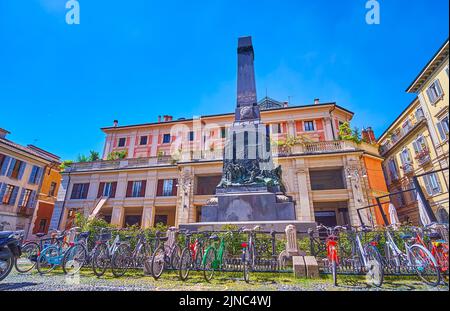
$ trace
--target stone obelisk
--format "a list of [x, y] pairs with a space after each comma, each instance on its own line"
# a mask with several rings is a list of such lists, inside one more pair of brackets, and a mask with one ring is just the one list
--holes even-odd
[[291, 198], [285, 195], [281, 175], [281, 167], [275, 167], [272, 158], [269, 138], [266, 132], [266, 126], [261, 122], [260, 111], [257, 101], [254, 64], [254, 51], [251, 37], [244, 37], [239, 39], [238, 46], [238, 63], [237, 102], [235, 114], [235, 121], [227, 131], [224, 154], [223, 174], [221, 182], [217, 187], [215, 197], [209, 201], [207, 205], [202, 207], [202, 222], [226, 222], [259, 221], [263, 222], [278, 221], [290, 221], [296, 219], [294, 204]]

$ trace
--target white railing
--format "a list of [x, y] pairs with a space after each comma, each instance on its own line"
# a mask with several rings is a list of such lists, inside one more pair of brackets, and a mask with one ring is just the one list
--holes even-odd
[[[178, 162], [223, 161], [223, 149], [216, 150], [195, 152], [189, 152], [183, 153], [174, 158], [167, 155], [156, 157], [117, 160], [111, 161], [103, 161], [80, 163], [75, 163], [70, 166], [66, 172], [82, 171], [101, 170], [128, 168], [134, 168], [155, 166], [162, 165], [174, 165]], [[326, 141], [322, 142], [311, 142], [295, 145], [287, 151], [273, 149], [273, 156], [276, 157], [297, 155], [306, 154], [317, 154], [349, 151], [362, 149], [374, 153], [378, 151], [377, 147], [363, 143], [359, 145], [349, 141]]]

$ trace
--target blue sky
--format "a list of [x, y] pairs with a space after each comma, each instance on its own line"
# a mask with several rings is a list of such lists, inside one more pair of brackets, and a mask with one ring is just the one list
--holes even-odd
[[236, 49], [238, 36], [252, 35], [255, 48], [258, 97], [269, 96], [284, 102], [291, 96], [291, 104], [311, 104], [314, 98], [320, 98], [322, 102], [334, 101], [356, 113], [353, 125], [360, 127], [372, 125], [378, 136], [414, 98], [404, 91], [448, 36], [449, 0], [379, 0], [381, 11], [381, 25], [368, 25], [365, 21], [365, 0], [315, 1], [241, 0], [169, 1], [135, 0], [123, 1], [80, 0], [80, 25], [66, 25], [65, 20], [65, 0], [0, 0], [0, 126], [12, 132], [10, 139], [23, 144], [33, 143], [69, 160], [92, 149], [102, 151], [104, 135], [98, 128], [111, 125], [118, 118], [120, 125], [155, 122], [158, 115], [172, 114], [175, 118], [229, 112], [234, 110], [236, 86]]

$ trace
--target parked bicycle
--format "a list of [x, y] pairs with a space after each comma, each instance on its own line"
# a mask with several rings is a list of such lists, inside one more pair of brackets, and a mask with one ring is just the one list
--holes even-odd
[[132, 263], [132, 257], [130, 245], [127, 241], [132, 237], [126, 236], [122, 242], [118, 233], [117, 233], [113, 241], [111, 243], [112, 235], [112, 231], [120, 231], [117, 230], [102, 228], [93, 251], [92, 266], [93, 271], [96, 276], [101, 277], [105, 272], [109, 265], [115, 277], [123, 276]]
[[383, 259], [377, 247], [380, 240], [380, 235], [377, 234], [372, 240], [364, 244], [362, 242], [362, 235], [373, 231], [370, 227], [364, 225], [359, 227], [347, 227], [352, 247], [350, 258], [346, 258], [346, 262], [351, 264], [355, 272], [362, 272], [366, 273], [366, 279], [369, 284], [377, 287], [381, 287], [384, 281], [384, 276]]
[[177, 244], [176, 238], [177, 236], [177, 228], [172, 227], [167, 231], [167, 236], [163, 237], [159, 236], [159, 232], [157, 235], [157, 247], [150, 260], [145, 263], [147, 265], [146, 269], [150, 272], [154, 279], [159, 279], [165, 269], [177, 269], [179, 265], [180, 255], [181, 257], [181, 252], [180, 248]]
[[411, 234], [401, 234], [401, 237], [404, 242], [404, 252], [398, 248], [390, 230], [395, 229], [393, 225], [386, 227], [385, 234], [386, 243], [385, 252], [386, 261], [393, 267], [397, 273], [401, 273], [401, 268], [406, 267], [414, 270], [424, 283], [434, 287], [438, 285], [440, 281], [440, 272], [439, 267], [435, 259], [429, 250], [424, 246], [418, 242], [420, 238], [419, 231], [420, 233], [420, 228], [411, 227], [411, 230], [415, 232], [415, 236]]
[[139, 234], [137, 237], [138, 241], [137, 239], [136, 245], [132, 253], [132, 259], [133, 267], [136, 268], [143, 268], [146, 260], [150, 259], [152, 254], [151, 243], [147, 243], [147, 241], [144, 234]]
[[193, 243], [191, 240], [193, 233], [186, 231], [185, 234], [185, 240], [186, 238], [185, 246], [181, 254], [179, 268], [179, 275], [181, 280], [185, 281], [188, 277], [191, 270], [199, 270], [201, 267], [203, 255], [204, 242], [205, 236], [209, 233], [205, 232], [202, 232], [203, 237], [196, 237]]
[[60, 233], [58, 232], [54, 235], [52, 243], [44, 248], [38, 254], [36, 265], [37, 270], [41, 275], [49, 273], [57, 267], [62, 265], [62, 260], [66, 251], [69, 249], [69, 245], [66, 239], [76, 228], [71, 229]]
[[[448, 225], [433, 223], [423, 229], [425, 234], [427, 235], [431, 242], [428, 248], [431, 252], [433, 256], [436, 260], [440, 270], [441, 279], [446, 286], [449, 286], [449, 246], [447, 241], [443, 237], [441, 233], [443, 231], [448, 233]], [[422, 241], [422, 245], [426, 246], [424, 242]]]
[[325, 261], [328, 266], [328, 271], [331, 271], [334, 286], [338, 286], [337, 275], [337, 268], [339, 264], [338, 246], [339, 236], [339, 232], [347, 230], [347, 228], [342, 226], [328, 227], [320, 224], [317, 228], [318, 231], [325, 231], [327, 235], [325, 243], [326, 247], [327, 257]]
[[73, 275], [79, 272], [81, 268], [90, 262], [92, 254], [89, 250], [88, 245], [88, 239], [90, 235], [90, 232], [81, 232], [76, 235], [74, 242], [70, 243], [70, 248], [64, 253], [62, 267], [65, 274]]
[[25, 241], [22, 246], [22, 252], [20, 257], [18, 257], [15, 263], [15, 269], [20, 273], [26, 273], [30, 271], [36, 267], [37, 259], [40, 253], [43, 249], [56, 242], [56, 236], [61, 235], [61, 232], [55, 230], [50, 233], [50, 237], [44, 238], [48, 234], [44, 233], [39, 233], [35, 234], [37, 240], [29, 241]]
[[250, 272], [255, 270], [256, 266], [256, 244], [255, 246], [256, 238], [256, 233], [260, 228], [260, 226], [256, 226], [252, 229], [242, 229], [241, 231], [249, 236], [248, 237], [247, 242], [244, 242], [241, 244], [242, 248], [242, 255], [243, 273], [245, 282], [250, 283]]
[[232, 236], [233, 234], [230, 230], [221, 237], [214, 234], [208, 238], [211, 242], [205, 251], [202, 261], [202, 266], [204, 277], [207, 282], [210, 282], [214, 275], [215, 271], [223, 269], [224, 264], [226, 256], [226, 243], [225, 241], [228, 236]]

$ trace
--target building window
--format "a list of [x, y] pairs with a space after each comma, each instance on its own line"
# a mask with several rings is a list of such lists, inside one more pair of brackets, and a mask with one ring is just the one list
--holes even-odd
[[118, 145], [118, 147], [124, 147], [126, 143], [126, 138], [119, 138]]
[[101, 182], [99, 186], [98, 194], [97, 198], [104, 197], [114, 198], [115, 196], [117, 186], [117, 182], [105, 182], [107, 183]]
[[71, 195], [71, 199], [87, 199], [87, 196], [89, 188], [89, 183], [80, 183], [78, 184], [74, 184], [73, 187]]
[[427, 191], [430, 196], [435, 195], [441, 193], [441, 188], [438, 179], [437, 175], [434, 173], [423, 176], [426, 188]]
[[305, 121], [304, 124], [304, 130], [307, 132], [316, 130], [314, 128], [314, 121]]
[[429, 87], [426, 91], [431, 104], [435, 104], [441, 97], [443, 94], [442, 88], [440, 84], [439, 80], [435, 80]]
[[343, 169], [330, 169], [328, 170], [310, 170], [309, 174], [310, 176], [311, 190], [315, 191], [320, 190], [346, 189], [343, 176]]
[[140, 139], [140, 145], [147, 145], [148, 139], [148, 137], [146, 136], [141, 136]]
[[6, 187], [2, 200], [2, 204], [7, 205], [13, 205], [15, 202], [14, 195], [15, 189], [16, 187], [8, 184]]
[[404, 172], [411, 172], [413, 168], [412, 165], [412, 161], [410, 155], [409, 149], [405, 148], [404, 148], [400, 154], [400, 157], [401, 159]]
[[424, 118], [424, 113], [422, 108], [418, 108], [415, 113], [415, 117], [417, 121], [419, 121]]
[[223, 127], [221, 129], [221, 137], [222, 139], [226, 137], [226, 129], [227, 128]]
[[8, 176], [15, 179], [20, 179], [26, 164], [24, 162], [17, 160], [14, 159], [9, 169]]
[[33, 166], [30, 174], [28, 182], [31, 184], [38, 184], [40, 181], [41, 176], [43, 172], [42, 168], [41, 168], [37, 166]]
[[417, 137], [417, 138], [413, 143], [413, 145], [416, 155], [418, 155], [426, 151], [428, 151], [427, 145], [425, 140], [423, 136], [421, 135]]
[[171, 135], [169, 134], [164, 134], [163, 137], [163, 143], [165, 144], [170, 143], [171, 139]]
[[163, 185], [163, 196], [170, 196], [172, 195], [173, 187], [173, 180], [164, 180]]
[[25, 189], [23, 194], [23, 198], [21, 203], [20, 201], [20, 207], [28, 207], [29, 204], [32, 191], [33, 190]]
[[57, 183], [55, 182], [51, 182], [51, 183], [48, 195], [51, 196], [55, 196]]
[[441, 140], [445, 141], [448, 139], [449, 131], [449, 117], [448, 115], [445, 117], [437, 123], [437, 126], [439, 134], [441, 138]]
[[126, 196], [129, 197], [137, 198], [138, 197], [145, 197], [145, 195], [146, 181], [142, 180], [144, 181], [129, 181], [127, 187], [127, 192]]
[[188, 135], [189, 142], [190, 141], [194, 141], [194, 132], [192, 131], [190, 131]]
[[195, 194], [198, 195], [214, 195], [216, 192], [216, 188], [219, 184], [221, 180], [222, 176], [220, 175], [217, 175], [213, 176], [198, 176], [196, 179]]
[[388, 166], [390, 175], [391, 176], [391, 180], [398, 180], [399, 176], [398, 177], [398, 172], [397, 165], [394, 159], [390, 159], [388, 162]]
[[6, 157], [6, 156], [2, 154], [0, 154], [0, 169], [3, 165], [4, 160]]
[[176, 184], [177, 180], [175, 179], [166, 179], [162, 180], [158, 180], [157, 191], [157, 196], [163, 197], [176, 196], [177, 188]]

